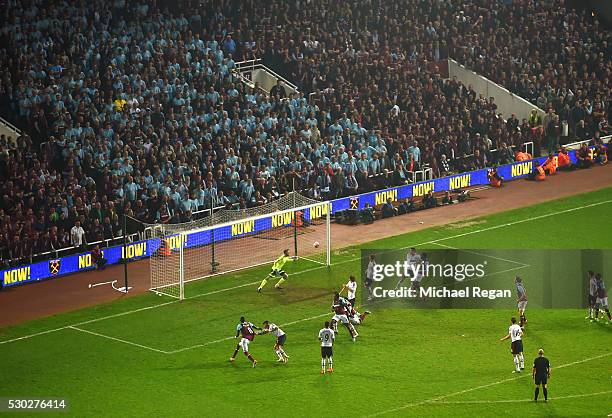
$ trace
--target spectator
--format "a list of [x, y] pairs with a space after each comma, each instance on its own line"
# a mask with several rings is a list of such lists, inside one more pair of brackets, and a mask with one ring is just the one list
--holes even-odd
[[449, 162], [447, 159], [445, 154], [442, 154], [439, 161], [438, 166], [438, 176], [441, 177], [447, 176], [451, 174], [451, 170]]
[[95, 266], [96, 264], [97, 269], [104, 269], [106, 264], [107, 264], [108, 260], [104, 257], [99, 245], [97, 243], [94, 248], [93, 248], [91, 252], [92, 262]]
[[350, 195], [357, 194], [358, 188], [359, 188], [359, 184], [353, 172], [349, 172], [346, 178], [345, 189], [345, 193], [346, 195]]
[[374, 222], [374, 213], [372, 208], [369, 203], [366, 202], [363, 209], [359, 211], [359, 214], [360, 218], [363, 223], [368, 224]]
[[275, 98], [278, 98], [283, 99], [287, 97], [286, 91], [280, 79], [279, 80], [278, 78], [276, 83], [272, 88], [270, 92], [270, 95]]
[[399, 205], [398, 210], [398, 215], [407, 214], [414, 211], [415, 209], [414, 200], [411, 198], [407, 198]]
[[585, 124], [585, 122], [582, 118], [578, 123], [577, 127], [576, 128], [576, 137], [578, 141], [585, 141], [590, 140], [592, 136], [590, 131], [588, 127]]
[[505, 142], [502, 142], [500, 147], [497, 152], [497, 163], [500, 165], [509, 164], [515, 161], [512, 152]]
[[426, 209], [433, 208], [438, 206], [438, 204], [437, 200], [432, 191], [429, 191], [423, 199], [423, 207]]
[[386, 202], [383, 205], [381, 209], [382, 214], [382, 218], [387, 218], [395, 216], [398, 214], [398, 210], [393, 206], [392, 198], [388, 198]]
[[76, 220], [73, 226], [70, 231], [70, 243], [75, 249], [79, 250], [83, 250], [86, 244], [85, 237], [85, 232], [81, 225], [80, 221]]
[[449, 190], [445, 191], [444, 195], [442, 199], [442, 205], [450, 205], [454, 204], [454, 200]]
[[547, 141], [547, 148], [549, 153], [551, 153], [558, 149], [560, 140], [561, 131], [561, 127], [559, 121], [559, 115], [554, 114], [551, 119], [548, 123], [546, 131]]
[[[410, 2], [406, 8], [384, 1], [374, 10], [351, 0], [343, 8], [330, 10], [326, 2], [315, 0], [307, 6], [309, 18], [304, 20], [304, 4], [291, 7], [275, 0], [266, 8], [245, 5], [240, 14], [227, 12], [222, 4], [203, 8], [188, 0], [182, 9], [191, 12], [190, 20], [156, 3], [144, 10], [129, 1], [75, 4], [15, 0], [1, 23], [0, 70], [1, 113], [31, 135], [0, 143], [0, 197], [12, 224], [22, 224], [21, 214], [32, 208], [37, 232], [49, 232], [50, 240], [61, 247], [78, 218], [88, 237], [95, 221], [109, 217], [115, 237], [121, 235], [118, 216], [128, 212], [152, 222], [165, 201], [171, 222], [202, 216], [198, 210], [232, 197], [236, 206], [249, 203], [236, 186], [249, 177], [265, 199], [297, 188], [308, 191], [316, 181], [328, 199], [344, 194], [349, 171], [355, 174], [359, 191], [391, 185], [397, 165], [388, 157], [398, 155], [405, 172], [428, 166], [441, 173], [443, 153], [453, 170], [464, 171], [482, 163], [465, 157], [479, 151], [489, 164], [490, 150], [503, 142], [518, 149], [527, 141], [534, 141], [538, 152], [543, 123], [537, 111], [517, 127], [517, 117], [499, 118], [496, 104], [454, 78], [443, 79], [435, 61], [451, 56], [463, 64], [568, 121], [570, 137], [576, 132], [592, 140], [593, 132], [609, 130], [611, 61], [608, 52], [612, 37], [595, 16], [559, 3], [520, 4], [487, 0], [480, 4]], [[235, 61], [257, 58], [299, 86], [300, 92], [287, 94], [275, 86], [270, 97], [256, 84], [252, 89], [235, 80]], [[361, 158], [365, 151], [369, 170], [353, 169], [348, 157], [351, 152]], [[363, 25], [363, 20], [385, 26], [384, 33]], [[368, 176], [390, 172], [371, 183]], [[196, 199], [197, 210], [191, 201], [188, 209], [180, 203]], [[329, 164], [331, 168], [321, 177], [319, 170]], [[421, 18], [438, 15], [431, 24]], [[27, 235], [22, 227], [18, 233], [23, 241]]]
[[409, 183], [409, 181], [405, 172], [402, 164], [400, 163], [401, 164], [397, 164], [395, 169], [393, 173], [393, 184], [396, 186], [404, 185]]
[[592, 160], [590, 155], [590, 151], [586, 143], [582, 143], [579, 149], [576, 153], [577, 163], [577, 167], [580, 168], [590, 168], [592, 164]]

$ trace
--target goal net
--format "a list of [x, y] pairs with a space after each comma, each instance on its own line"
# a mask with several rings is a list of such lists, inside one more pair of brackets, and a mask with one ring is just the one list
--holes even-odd
[[203, 219], [181, 224], [143, 224], [144, 238], [151, 240], [154, 250], [150, 259], [150, 289], [154, 292], [181, 299], [185, 297], [184, 285], [191, 281], [273, 262], [286, 248], [293, 255], [309, 262], [330, 266], [330, 204], [309, 199], [297, 193], [291, 193], [278, 200], [259, 207], [242, 210], [221, 210]]

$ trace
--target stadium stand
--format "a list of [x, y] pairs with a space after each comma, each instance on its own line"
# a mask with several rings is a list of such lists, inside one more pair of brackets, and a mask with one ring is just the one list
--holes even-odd
[[[395, 2], [313, 0], [309, 2], [249, 1], [131, 3], [123, 1], [56, 2], [15, 0], [0, 12], [0, 114], [26, 132], [13, 143], [0, 137], [0, 259], [12, 265], [46, 257], [79, 243], [77, 219], [85, 231], [85, 242], [107, 245], [122, 234], [119, 216], [124, 213], [146, 222], [175, 222], [192, 220], [214, 206], [258, 206], [296, 189], [320, 200], [410, 182], [413, 172], [428, 166], [437, 176], [512, 161], [512, 148], [529, 141], [549, 144], [558, 139], [564, 122], [571, 138], [589, 140], [609, 133], [612, 64], [612, 33], [599, 26], [595, 18], [548, 0], [517, 9], [507, 2], [483, 0], [464, 5], [457, 2], [404, 0]], [[454, 79], [445, 79], [442, 62], [449, 56], [548, 111], [542, 120], [521, 120], [497, 113], [495, 103]], [[237, 62], [260, 57], [266, 65], [298, 86], [298, 94], [274, 87], [270, 92], [245, 86], [234, 73]]]

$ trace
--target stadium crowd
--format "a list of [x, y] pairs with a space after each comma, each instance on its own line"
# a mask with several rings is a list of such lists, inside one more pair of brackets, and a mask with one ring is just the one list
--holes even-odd
[[[608, 133], [612, 65], [611, 34], [591, 16], [565, 8], [558, 2], [504, 2], [482, 0], [466, 5], [448, 1], [273, 1], [162, 2], [58, 2], [10, 0], [0, 14], [0, 114], [28, 132], [15, 141], [0, 137], [0, 258], [7, 263], [27, 262], [35, 254], [121, 236], [120, 214], [124, 213], [146, 222], [177, 222], [193, 220], [194, 213], [213, 206], [259, 206], [295, 188], [315, 198], [330, 198], [409, 182], [413, 171], [429, 166], [437, 176], [513, 161], [513, 149], [530, 140], [554, 148], [562, 135], [588, 139]], [[435, 63], [450, 56], [548, 110], [546, 117], [519, 121], [514, 115], [498, 115], [493, 99], [482, 97], [455, 79], [444, 80]], [[301, 92], [294, 94], [277, 85], [270, 93], [246, 87], [231, 73], [237, 61], [259, 58], [298, 86]]]

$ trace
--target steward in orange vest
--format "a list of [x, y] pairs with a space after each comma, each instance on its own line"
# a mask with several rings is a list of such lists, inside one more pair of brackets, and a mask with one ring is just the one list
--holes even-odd
[[515, 160], [518, 162], [523, 161], [527, 161], [532, 159], [532, 156], [528, 153], [520, 151], [517, 151], [515, 154]]
[[569, 170], [573, 168], [572, 165], [570, 157], [567, 151], [564, 147], [560, 147], [557, 159], [557, 168], [560, 170]]
[[503, 178], [498, 174], [496, 169], [494, 168], [489, 169], [487, 175], [491, 186], [494, 187], [498, 188], [502, 187], [503, 183]]
[[546, 177], [546, 174], [542, 166], [537, 166], [533, 171], [528, 177], [529, 180], [543, 181]]
[[552, 152], [541, 166], [544, 170], [546, 174], [551, 175], [555, 174], [556, 172], [557, 164], [553, 155]]

